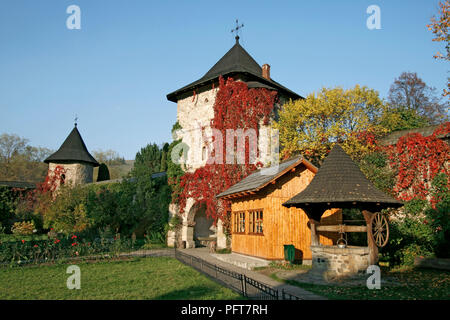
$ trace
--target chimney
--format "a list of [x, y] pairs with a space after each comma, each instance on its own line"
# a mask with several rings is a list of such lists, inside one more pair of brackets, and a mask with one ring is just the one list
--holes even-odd
[[266, 79], [270, 80], [270, 65], [266, 64], [265, 63], [262, 67], [262, 77]]

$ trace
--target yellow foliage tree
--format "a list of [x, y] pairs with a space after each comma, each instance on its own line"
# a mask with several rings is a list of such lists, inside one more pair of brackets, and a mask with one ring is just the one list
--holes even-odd
[[275, 128], [279, 130], [281, 149], [281, 157], [284, 159], [296, 154], [301, 154], [314, 163], [319, 164], [329, 151], [334, 143], [340, 142], [345, 150], [357, 161], [375, 148], [373, 138], [387, 131], [378, 123], [384, 106], [383, 101], [379, 98], [378, 91], [357, 85], [353, 89], [345, 89], [339, 87], [331, 89], [322, 88], [320, 92], [311, 94], [306, 99], [291, 101], [283, 106], [279, 113], [278, 121], [275, 122]]

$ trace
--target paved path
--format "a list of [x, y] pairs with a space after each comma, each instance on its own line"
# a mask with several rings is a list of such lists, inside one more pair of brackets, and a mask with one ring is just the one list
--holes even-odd
[[178, 249], [182, 252], [202, 259], [210, 263], [235, 272], [243, 274], [253, 279], [279, 290], [283, 289], [287, 292], [299, 297], [300, 298], [306, 300], [327, 300], [327, 298], [312, 293], [299, 287], [279, 282], [265, 275], [258, 272], [242, 268], [223, 261], [219, 260], [211, 255], [208, 248], [197, 248], [193, 249]]

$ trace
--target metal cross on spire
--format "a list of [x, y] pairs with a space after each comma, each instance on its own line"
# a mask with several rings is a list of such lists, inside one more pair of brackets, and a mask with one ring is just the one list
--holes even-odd
[[232, 32], [230, 33], [234, 33], [236, 34], [235, 38], [237, 43], [239, 40], [239, 35], [238, 35], [240, 28], [241, 30], [244, 26], [244, 24], [239, 25], [238, 20], [237, 18], [236, 21], [236, 27], [230, 31]]

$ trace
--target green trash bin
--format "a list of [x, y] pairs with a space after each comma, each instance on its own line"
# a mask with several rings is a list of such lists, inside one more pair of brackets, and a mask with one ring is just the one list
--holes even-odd
[[295, 258], [295, 249], [294, 245], [284, 245], [284, 254], [285, 260], [291, 262], [289, 263], [293, 263]]

